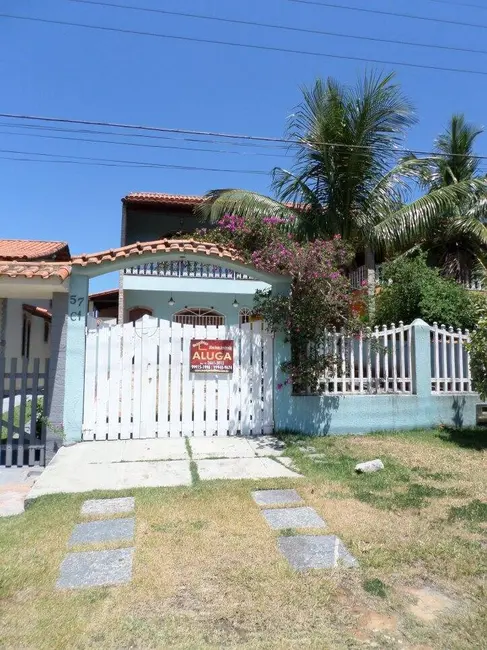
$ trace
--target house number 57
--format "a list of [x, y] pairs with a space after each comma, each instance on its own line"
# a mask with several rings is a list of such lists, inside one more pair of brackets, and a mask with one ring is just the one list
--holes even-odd
[[70, 305], [69, 316], [72, 321], [80, 320], [84, 318], [84, 312], [81, 308], [85, 300], [85, 297], [80, 297], [75, 294], [71, 294], [69, 300]]

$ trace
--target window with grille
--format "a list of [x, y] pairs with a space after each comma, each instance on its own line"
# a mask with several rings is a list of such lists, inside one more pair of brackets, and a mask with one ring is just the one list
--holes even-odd
[[240, 325], [245, 324], [251, 322], [252, 310], [249, 308], [244, 307], [240, 310], [239, 315], [239, 323]]
[[185, 308], [177, 312], [173, 316], [173, 322], [198, 326], [200, 325], [205, 326], [211, 325], [222, 326], [225, 324], [225, 316], [213, 309], [209, 308], [185, 307]]

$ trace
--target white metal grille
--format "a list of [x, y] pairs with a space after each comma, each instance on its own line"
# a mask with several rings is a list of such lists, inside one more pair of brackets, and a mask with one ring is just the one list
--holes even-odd
[[203, 308], [189, 308], [187, 307], [177, 312], [173, 316], [173, 322], [182, 324], [186, 324], [196, 326], [223, 326], [225, 323], [225, 316], [213, 309]]

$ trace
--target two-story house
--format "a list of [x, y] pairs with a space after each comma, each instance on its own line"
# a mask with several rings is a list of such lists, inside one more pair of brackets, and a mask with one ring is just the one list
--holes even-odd
[[[267, 289], [269, 285], [224, 267], [187, 261], [183, 256], [179, 261], [153, 262], [125, 269], [120, 275], [120, 288], [118, 304], [118, 322], [136, 321], [145, 314], [175, 322], [199, 325], [229, 325], [248, 322], [256, 289]], [[121, 245], [152, 241], [173, 237], [178, 233], [191, 233], [203, 225], [194, 212], [194, 207], [203, 201], [202, 197], [153, 193], [132, 193], [123, 198]], [[103, 296], [92, 296], [92, 300], [100, 316], [103, 316]]]

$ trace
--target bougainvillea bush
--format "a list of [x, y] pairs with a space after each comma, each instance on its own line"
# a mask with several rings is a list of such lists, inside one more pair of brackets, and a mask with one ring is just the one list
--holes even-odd
[[[212, 230], [200, 230], [193, 234], [194, 238], [225, 244], [238, 250], [244, 259], [260, 270], [291, 277], [291, 290], [289, 295], [273, 295], [272, 291], [259, 291], [255, 297], [255, 312], [260, 314], [271, 331], [284, 333], [291, 345], [292, 357], [283, 367], [296, 390], [302, 390], [306, 387], [316, 385], [318, 379], [335, 360], [323, 352], [325, 345], [325, 331], [334, 328], [355, 329], [356, 323], [352, 307], [352, 294], [349, 281], [343, 271], [353, 256], [352, 249], [338, 236], [331, 240], [299, 241], [292, 231], [292, 223], [278, 217], [268, 217], [261, 219], [244, 218], [226, 214]], [[320, 350], [321, 354], [310, 354], [310, 350]]]

